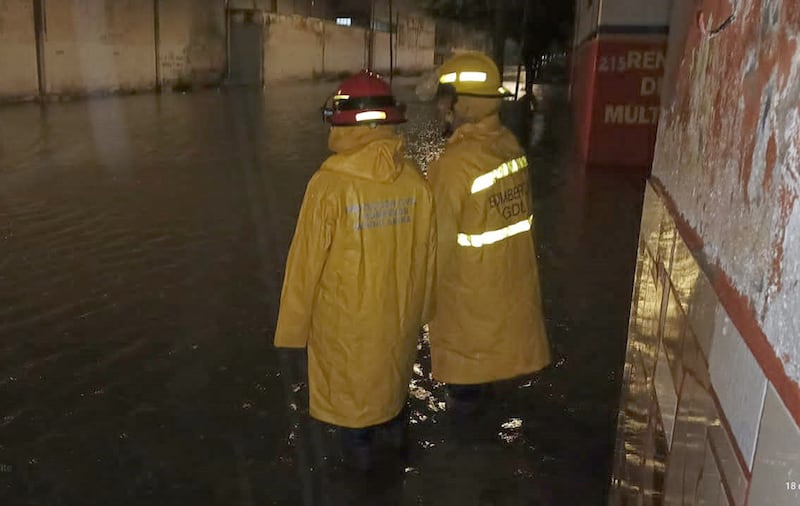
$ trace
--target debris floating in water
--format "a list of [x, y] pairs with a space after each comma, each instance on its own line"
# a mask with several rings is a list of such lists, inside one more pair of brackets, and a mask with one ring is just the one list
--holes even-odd
[[504, 442], [510, 444], [518, 440], [523, 435], [519, 429], [523, 426], [523, 420], [520, 418], [512, 418], [505, 422], [500, 427], [505, 430], [499, 432], [498, 435]]
[[504, 423], [500, 426], [504, 429], [516, 429], [520, 428], [523, 424], [523, 420], [519, 418], [512, 418], [508, 421]]

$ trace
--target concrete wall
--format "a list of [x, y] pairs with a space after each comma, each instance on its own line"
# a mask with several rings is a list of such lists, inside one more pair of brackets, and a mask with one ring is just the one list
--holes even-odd
[[229, 9], [258, 10], [268, 13], [275, 13], [287, 15], [298, 15], [306, 17], [327, 18], [330, 10], [328, 0], [229, 0], [228, 5]]
[[296, 16], [288, 16], [273, 14], [269, 14], [266, 18], [264, 42], [264, 82], [273, 82], [282, 80], [307, 79], [322, 73], [323, 55], [323, 21]]
[[489, 54], [492, 48], [492, 38], [489, 33], [471, 29], [457, 23], [446, 20], [437, 20], [435, 30], [435, 63], [440, 64], [454, 53], [466, 50], [473, 50], [482, 51]]
[[434, 57], [436, 23], [432, 19], [413, 15], [403, 17], [401, 13], [400, 23], [398, 25], [395, 40], [397, 50], [395, 54], [395, 67], [404, 70], [423, 70], [431, 67]]
[[350, 72], [356, 67], [362, 67], [366, 65], [366, 54], [365, 47], [366, 39], [364, 30], [338, 26], [332, 23], [324, 23], [324, 30], [324, 59], [322, 67], [325, 73], [333, 73]]
[[643, 0], [602, 0], [600, 19], [600, 25], [621, 26], [630, 26], [634, 25], [645, 26], [652, 26], [667, 25], [670, 15], [671, 0], [650, 0], [646, 2], [647, 8], [642, 8]]
[[161, 84], [168, 87], [178, 83], [210, 84], [220, 82], [226, 70], [226, 16], [223, 2], [198, 2], [194, 0], [159, 0], [159, 55]]
[[[328, 16], [328, 0], [276, 0], [277, 8], [277, 13], [290, 15], [291, 14], [307, 17], [324, 18]], [[270, 0], [262, 1], [264, 3], [272, 3]]]
[[33, 4], [30, 0], [0, 0], [0, 99], [10, 99], [32, 97], [38, 93], [38, 80], [37, 76]]
[[155, 87], [155, 68], [153, 2], [146, 0], [62, 0], [47, 2], [44, 58], [46, 69], [46, 88], [48, 93], [67, 94], [81, 94], [105, 91], [148, 89]]
[[637, 283], [628, 347], [627, 383], [619, 427], [634, 423], [656, 429], [621, 437], [615, 476], [619, 503], [631, 503], [635, 487], [666, 504], [741, 504], [783, 506], [800, 504], [800, 329], [800, 27], [800, 2], [784, 0], [678, 0], [672, 18], [681, 28], [672, 34], [652, 180], [644, 206]]
[[[358, 71], [367, 65], [367, 32], [364, 28], [336, 26], [333, 22], [310, 18], [269, 13], [266, 17], [264, 44], [264, 79], [267, 83], [311, 78], [316, 76]], [[410, 21], [401, 17], [400, 26], [404, 27], [403, 44], [398, 34], [394, 41], [395, 68], [404, 72], [425, 70], [433, 66], [434, 51], [433, 42], [433, 21], [427, 20]], [[388, 71], [390, 67], [389, 33], [375, 31], [374, 38], [373, 69], [382, 72]]]
[[[47, 95], [80, 95], [121, 91], [149, 90], [159, 86], [169, 89], [176, 85], [204, 85], [222, 82], [227, 72], [227, 24], [224, 0], [50, 0], [43, 2], [46, 22], [41, 27], [44, 89]], [[306, 16], [326, 14], [330, 9], [327, 2], [322, 0], [230, 0], [229, 9], [259, 10], [264, 13], [264, 82], [310, 78], [323, 74], [354, 72], [366, 66], [367, 38], [365, 28], [336, 26], [334, 22]], [[39, 94], [33, 2], [28, 0], [0, 0], [0, 99], [30, 98]], [[400, 13], [398, 32], [394, 40], [396, 67], [403, 71], [425, 70], [433, 66], [435, 23], [411, 8], [412, 4], [399, 2], [395, 14]], [[389, 34], [377, 31], [374, 44], [374, 68], [383, 71], [389, 70]]]
[[266, 12], [279, 12], [288, 14], [292, 14], [292, 0], [228, 0], [228, 8], [234, 10], [258, 10]]
[[593, 0], [590, 4], [583, 0], [575, 0], [575, 6], [574, 10], [575, 14], [574, 33], [574, 46], [577, 47], [596, 32], [598, 26], [599, 16], [599, 12], [601, 0]]
[[378, 71], [387, 71], [390, 66], [390, 38], [388, 33], [378, 32], [374, 34], [374, 43], [373, 68]]

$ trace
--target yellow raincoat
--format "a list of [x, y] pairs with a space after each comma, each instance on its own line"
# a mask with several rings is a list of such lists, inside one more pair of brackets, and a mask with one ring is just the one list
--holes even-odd
[[[436, 315], [430, 327], [433, 377], [439, 381], [455, 384], [479, 384], [505, 379], [537, 371], [550, 363], [550, 351], [543, 320], [537, 262], [530, 230], [536, 224], [531, 209], [527, 160], [514, 135], [501, 125], [498, 115], [493, 113], [476, 122], [468, 123], [457, 129], [439, 160], [431, 164], [428, 173], [436, 204], [439, 235], [437, 305]], [[462, 108], [479, 102], [459, 97]]]
[[402, 141], [391, 126], [332, 128], [329, 145], [334, 153], [309, 181], [288, 258], [274, 346], [294, 348], [308, 347], [310, 414], [316, 419], [339, 426], [361, 428], [386, 422], [400, 413], [406, 400], [421, 326], [431, 318], [436, 260], [436, 231], [432, 195], [423, 177], [413, 163], [405, 159]]

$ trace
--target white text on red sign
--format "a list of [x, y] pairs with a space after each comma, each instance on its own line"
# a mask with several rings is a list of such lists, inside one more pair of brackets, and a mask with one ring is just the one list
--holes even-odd
[[640, 50], [629, 50], [627, 55], [613, 56], [601, 56], [599, 61], [598, 68], [599, 72], [603, 73], [614, 72], [624, 72], [632, 70], [644, 70], [655, 71], [663, 69], [665, 64], [665, 55], [663, 51], [659, 50], [642, 51]]
[[609, 104], [605, 106], [604, 115], [604, 124], [629, 125], [657, 125], [661, 108], [657, 106], [650, 106], [631, 104], [623, 105]]

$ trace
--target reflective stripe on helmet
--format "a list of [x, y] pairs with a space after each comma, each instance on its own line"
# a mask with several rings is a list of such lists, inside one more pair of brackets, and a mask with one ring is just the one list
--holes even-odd
[[367, 111], [359, 113], [355, 116], [357, 122], [384, 120], [388, 117], [385, 111]]
[[471, 193], [474, 194], [491, 187], [499, 180], [509, 176], [527, 167], [528, 163], [526, 155], [518, 158], [505, 162], [495, 169], [476, 178], [472, 184]]
[[477, 83], [486, 82], [487, 78], [487, 74], [484, 72], [474, 72], [467, 71], [458, 73], [455, 72], [442, 75], [439, 81], [442, 84], [450, 84], [458, 82], [470, 82]]
[[461, 72], [459, 75], [459, 82], [486, 82], [487, 78], [487, 74], [484, 72]]
[[439, 81], [440, 83], [445, 84], [449, 84], [457, 82], [458, 78], [457, 73], [453, 72], [454, 73], [450, 73], [442, 75]]
[[484, 232], [480, 234], [469, 234], [459, 233], [457, 238], [459, 246], [468, 247], [473, 247], [478, 248], [496, 243], [522, 233], [530, 231], [532, 227], [533, 216], [501, 229]]

